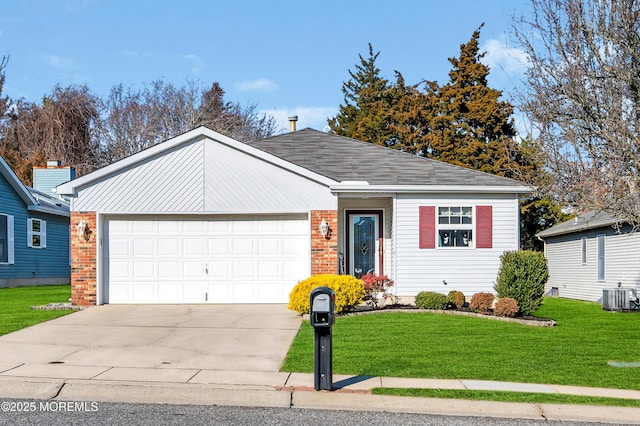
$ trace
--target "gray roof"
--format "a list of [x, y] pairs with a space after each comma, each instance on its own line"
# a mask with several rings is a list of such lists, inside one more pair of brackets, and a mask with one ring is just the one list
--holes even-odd
[[518, 181], [465, 168], [353, 139], [307, 128], [302, 130], [271, 137], [248, 143], [252, 146], [321, 175], [340, 182], [347, 181], [366, 181], [372, 185], [435, 185], [492, 186], [521, 188], [525, 185]]
[[614, 225], [618, 222], [608, 213], [601, 211], [592, 211], [582, 215], [581, 215], [536, 234], [539, 238], [546, 238], [560, 235], [580, 232], [603, 227], [609, 227]]
[[26, 187], [38, 204], [39, 206], [38, 210], [48, 213], [64, 216], [70, 216], [70, 209], [69, 202], [65, 200], [58, 197], [54, 197], [49, 194], [42, 192], [31, 187]]

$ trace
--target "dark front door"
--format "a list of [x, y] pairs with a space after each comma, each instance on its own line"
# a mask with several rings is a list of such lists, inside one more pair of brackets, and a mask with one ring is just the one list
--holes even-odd
[[382, 274], [382, 249], [383, 245], [382, 236], [382, 212], [378, 211], [364, 212], [353, 212], [347, 212], [348, 228], [348, 255], [349, 273], [358, 278], [365, 274], [372, 273], [378, 275]]

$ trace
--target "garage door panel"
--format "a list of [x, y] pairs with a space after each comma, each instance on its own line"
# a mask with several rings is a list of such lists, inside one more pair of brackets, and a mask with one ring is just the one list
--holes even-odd
[[182, 284], [178, 282], [174, 282], [172, 283], [163, 283], [158, 285], [158, 302], [163, 303], [175, 303], [175, 301], [181, 299], [180, 292]]
[[256, 266], [253, 261], [232, 261], [233, 278], [252, 278], [256, 277]]
[[219, 261], [209, 262], [209, 278], [215, 280], [230, 280], [232, 277], [232, 263], [229, 259], [228, 261]]
[[157, 284], [150, 282], [137, 282], [133, 289], [133, 298], [135, 302], [140, 303], [146, 303], [153, 302], [157, 300], [156, 290]]
[[288, 217], [238, 218], [229, 216], [222, 218], [144, 218], [109, 218], [106, 222], [105, 294], [107, 303], [286, 303], [291, 290], [298, 281], [308, 277], [310, 257], [308, 220]]
[[269, 238], [265, 238], [258, 241], [258, 256], [278, 256], [280, 253], [280, 239], [273, 237]]
[[135, 261], [132, 266], [133, 266], [133, 278], [137, 280], [152, 280], [155, 276], [155, 267], [157, 263], [152, 261]]
[[200, 238], [185, 238], [183, 241], [183, 255], [186, 257], [201, 257], [205, 255], [206, 249], [206, 245], [204, 240]]
[[169, 280], [174, 281], [179, 280], [183, 274], [180, 262], [174, 261], [163, 261], [158, 264], [158, 270], [159, 274], [158, 279], [161, 281], [165, 281]]
[[209, 257], [222, 256], [227, 256], [231, 254], [231, 241], [227, 238], [218, 238], [214, 239], [210, 239], [208, 242], [208, 251]]
[[177, 238], [159, 238], [157, 243], [158, 249], [158, 255], [165, 257], [176, 257], [180, 255], [181, 251], [181, 240]]
[[183, 286], [184, 302], [189, 303], [202, 303], [205, 298], [205, 287], [204, 283], [183, 283]]
[[152, 256], [154, 253], [154, 248], [156, 241], [150, 238], [141, 238], [133, 241], [133, 256]]
[[240, 238], [232, 241], [232, 254], [235, 256], [250, 256], [254, 255], [254, 240], [247, 238]]

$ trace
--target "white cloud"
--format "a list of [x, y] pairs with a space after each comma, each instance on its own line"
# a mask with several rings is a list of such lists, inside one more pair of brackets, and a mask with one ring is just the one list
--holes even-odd
[[281, 131], [289, 131], [289, 122], [288, 117], [295, 115], [299, 116], [296, 125], [297, 129], [300, 130], [308, 127], [322, 131], [327, 127], [327, 118], [335, 116], [338, 112], [338, 108], [334, 107], [298, 107], [291, 109], [279, 109], [261, 110], [260, 112], [274, 117], [278, 126]]
[[49, 64], [52, 68], [59, 69], [65, 69], [74, 68], [76, 65], [76, 61], [71, 58], [63, 58], [56, 55], [48, 54], [50, 55], [44, 55], [45, 59]]
[[528, 63], [525, 52], [517, 48], [511, 47], [507, 44], [505, 36], [502, 36], [498, 39], [488, 39], [480, 49], [486, 52], [482, 62], [493, 70], [500, 68], [509, 76], [516, 74], [521, 75], [527, 69]]
[[191, 53], [187, 54], [180, 55], [180, 57], [189, 61], [193, 64], [192, 68], [191, 69], [192, 73], [197, 75], [199, 74], [201, 69], [204, 65], [204, 64], [200, 58], [195, 54]]
[[250, 81], [241, 81], [235, 83], [235, 87], [240, 91], [259, 91], [265, 93], [271, 93], [276, 91], [280, 88], [276, 83], [268, 79], [264, 78], [259, 79]]

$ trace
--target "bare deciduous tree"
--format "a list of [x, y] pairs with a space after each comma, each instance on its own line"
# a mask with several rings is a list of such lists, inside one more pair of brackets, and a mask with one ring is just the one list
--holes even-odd
[[113, 88], [106, 102], [106, 113], [103, 149], [107, 162], [111, 162], [140, 151], [163, 141], [200, 126], [205, 126], [240, 141], [256, 140], [272, 135], [276, 127], [274, 118], [257, 112], [255, 105], [243, 107], [238, 104], [224, 101], [224, 91], [216, 82], [207, 91], [190, 80], [186, 86], [176, 87], [158, 80], [140, 90], [125, 89], [120, 85]]
[[564, 197], [563, 201], [581, 210], [604, 210], [623, 220], [640, 224], [640, 0], [531, 0], [533, 14], [531, 18], [521, 18], [514, 23], [515, 35], [527, 54], [529, 65], [526, 78], [526, 88], [521, 95], [521, 109], [528, 114], [548, 157], [547, 165], [555, 175], [554, 192]]

